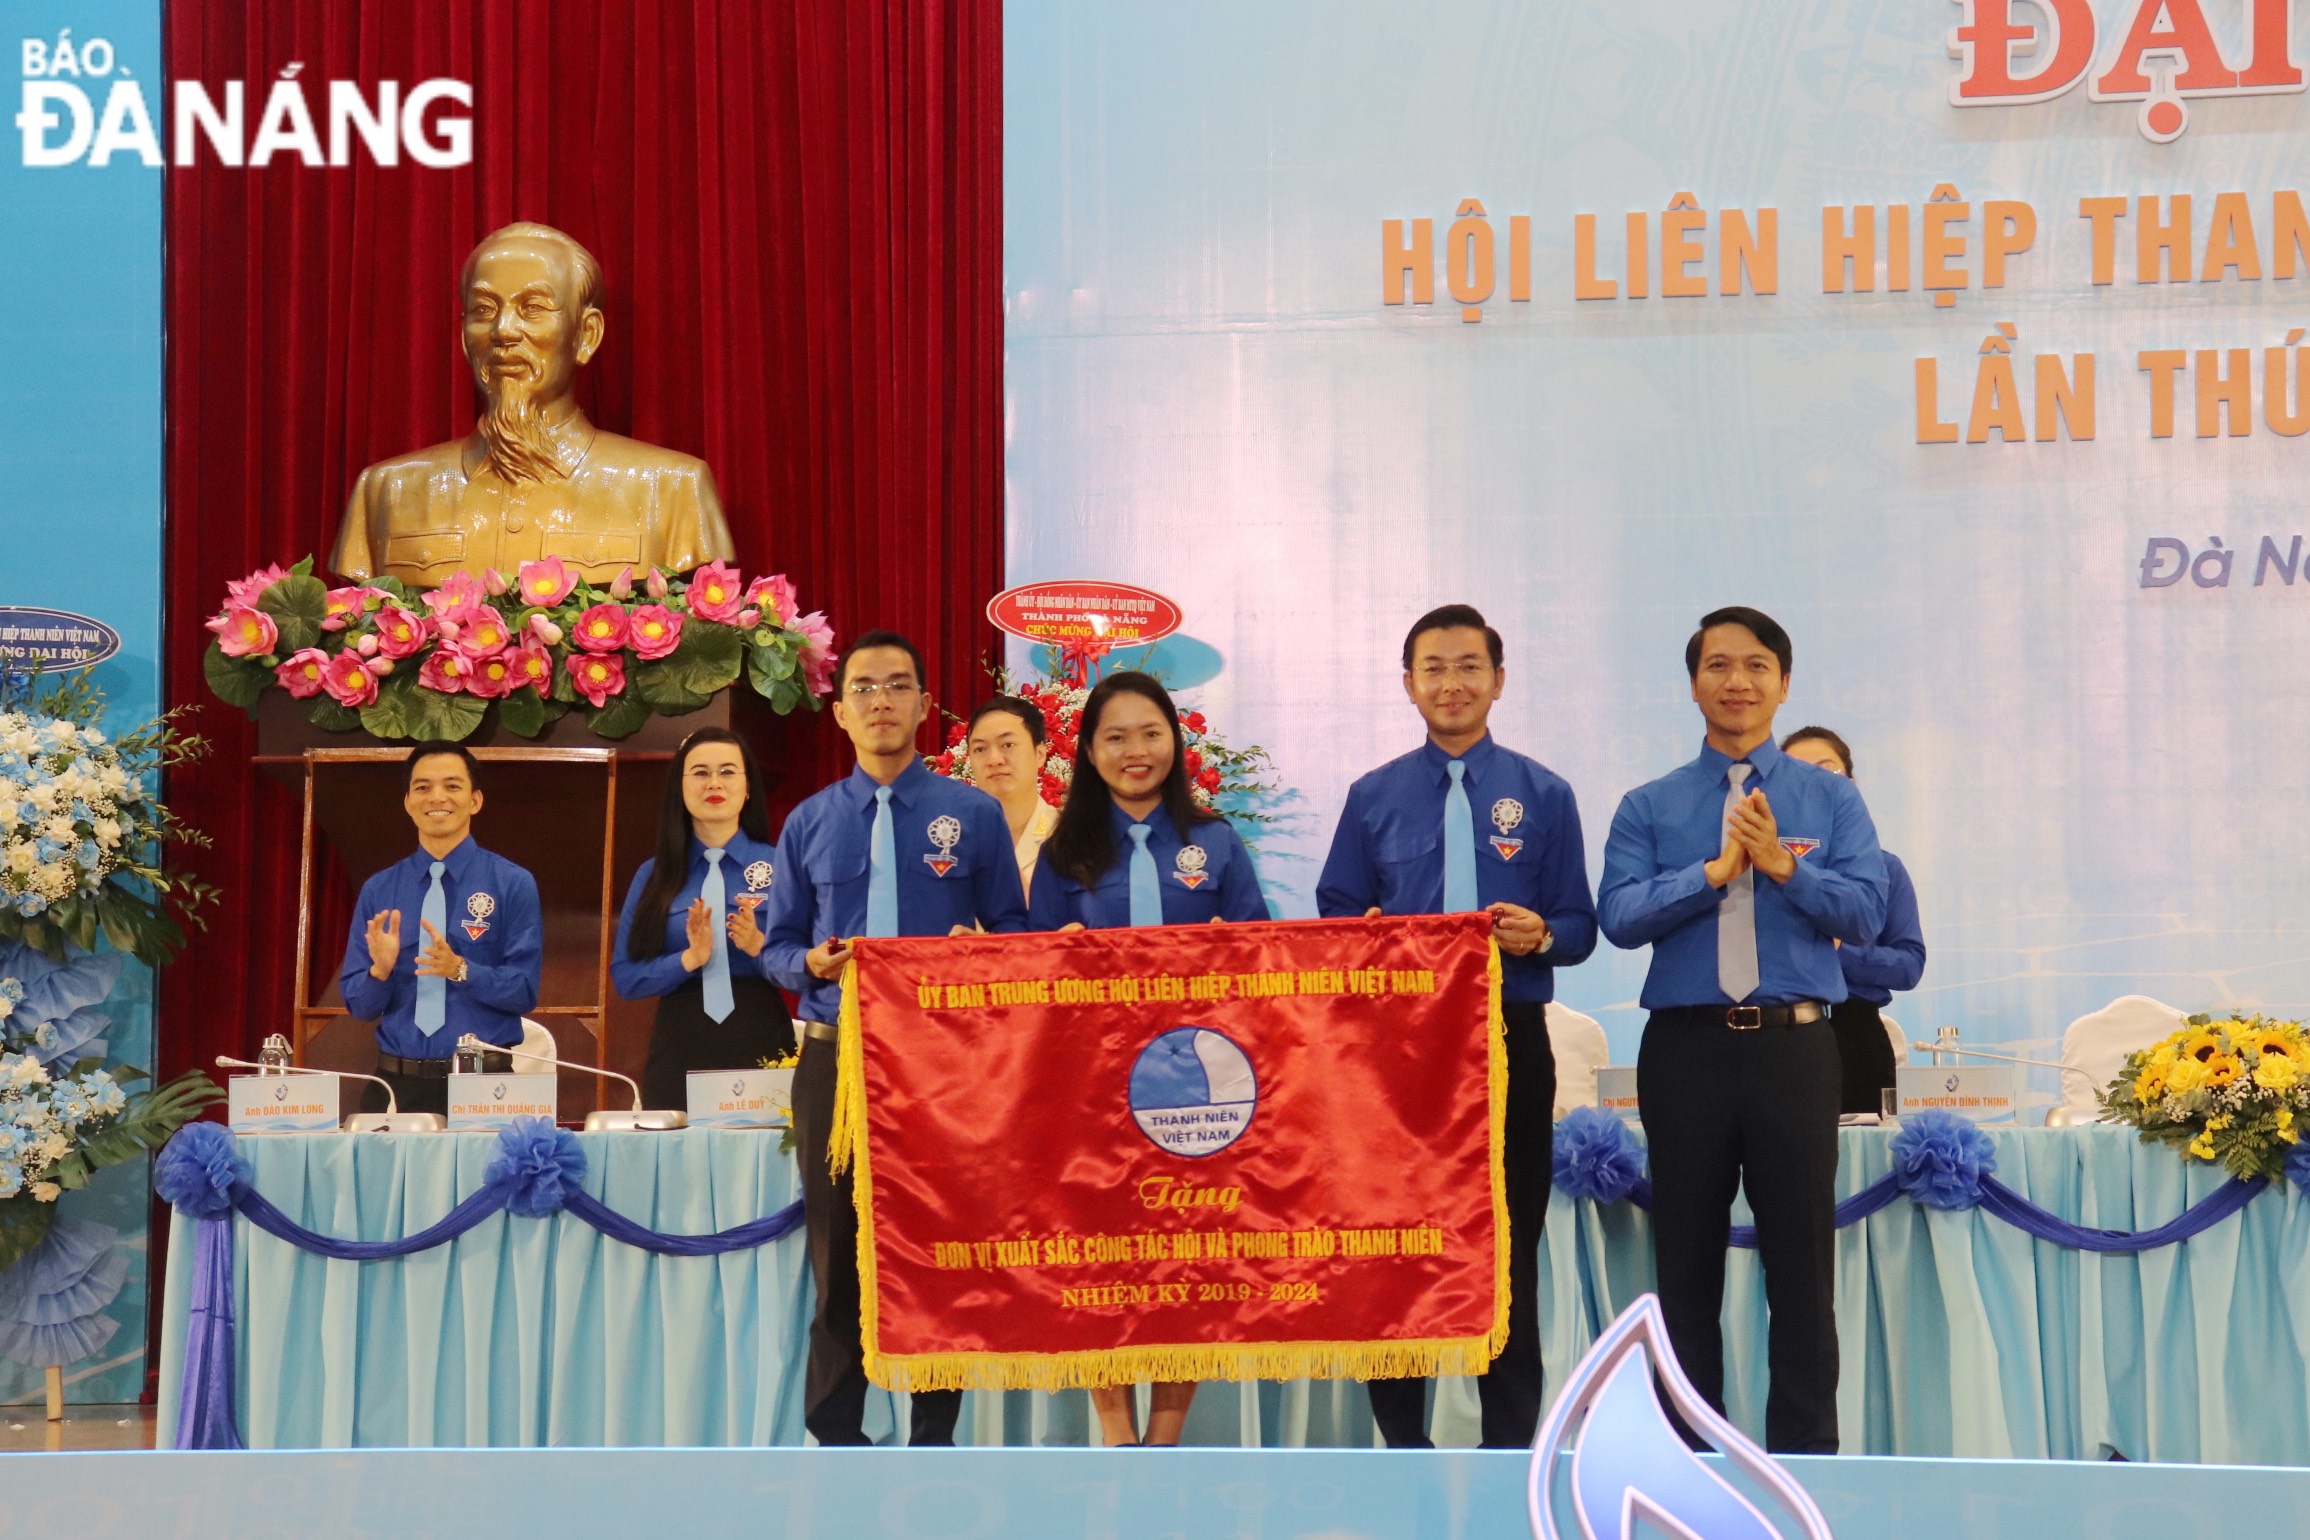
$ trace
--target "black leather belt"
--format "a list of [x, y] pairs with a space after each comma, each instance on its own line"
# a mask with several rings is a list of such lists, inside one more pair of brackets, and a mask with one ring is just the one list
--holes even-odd
[[833, 1042], [839, 1040], [839, 1030], [836, 1024], [805, 1020], [796, 1022], [797, 1026], [805, 1037], [822, 1041]]
[[1652, 1019], [1678, 1026], [1708, 1027], [1742, 1031], [1773, 1027], [1790, 1027], [1811, 1024], [1824, 1019], [1824, 1009], [1818, 1002], [1804, 1001], [1786, 1005], [1744, 1006], [1704, 1006], [1664, 1008], [1651, 1012]]
[[[449, 1058], [409, 1058], [379, 1053], [379, 1067], [382, 1072], [415, 1079], [446, 1079], [452, 1072], [453, 1059]], [[485, 1049], [482, 1055], [482, 1072], [494, 1074], [510, 1073], [512, 1066], [511, 1054], [502, 1049]]]

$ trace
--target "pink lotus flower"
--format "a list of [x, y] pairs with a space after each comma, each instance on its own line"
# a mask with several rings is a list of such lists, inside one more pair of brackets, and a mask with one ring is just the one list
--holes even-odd
[[322, 688], [340, 705], [356, 710], [376, 701], [378, 690], [376, 678], [355, 654], [340, 653], [328, 659], [322, 670]]
[[262, 594], [267, 588], [291, 575], [287, 569], [276, 563], [260, 569], [241, 579], [228, 583], [226, 609], [254, 607]]
[[519, 568], [517, 582], [523, 604], [544, 608], [559, 605], [576, 588], [577, 576], [567, 568], [559, 557], [549, 557], [522, 563]]
[[376, 618], [376, 634], [380, 648], [387, 658], [409, 657], [424, 646], [431, 632], [431, 621], [411, 613], [397, 604], [387, 603], [380, 608]]
[[823, 612], [812, 612], [794, 620], [789, 627], [803, 638], [804, 644], [801, 660], [807, 686], [813, 694], [823, 694], [832, 688], [835, 659], [833, 627]]
[[758, 605], [773, 623], [783, 626], [797, 613], [798, 595], [794, 584], [783, 573], [757, 578], [747, 590], [745, 602]]
[[377, 678], [387, 677], [395, 670], [396, 664], [392, 659], [382, 656], [367, 658], [364, 666], [371, 675]]
[[465, 680], [466, 689], [472, 694], [483, 699], [496, 699], [508, 694], [519, 682], [505, 653], [501, 652], [495, 655], [476, 657], [466, 660], [470, 671]]
[[613, 599], [624, 601], [631, 598], [634, 585], [633, 566], [629, 564], [624, 566], [609, 586], [608, 592]]
[[643, 586], [651, 599], [663, 599], [669, 591], [668, 581], [663, 571], [653, 565]]
[[325, 631], [340, 631], [365, 614], [369, 596], [374, 591], [362, 585], [327, 590], [325, 612], [321, 627]]
[[379, 639], [373, 631], [360, 636], [353, 645], [353, 649], [365, 658], [373, 657], [379, 652]]
[[260, 609], [245, 605], [234, 607], [208, 622], [207, 627], [215, 633], [221, 652], [230, 657], [262, 656], [271, 653], [277, 645], [277, 629], [271, 617]]
[[467, 606], [484, 604], [488, 596], [480, 580], [470, 573], [461, 572], [452, 575], [439, 588], [425, 593], [422, 597], [427, 606], [439, 615]]
[[449, 694], [466, 691], [473, 670], [472, 661], [452, 646], [445, 645], [436, 648], [420, 668], [419, 682], [422, 687]]
[[604, 706], [610, 696], [622, 693], [626, 682], [623, 658], [619, 656], [573, 653], [566, 659], [566, 667], [577, 692], [597, 708]]
[[475, 656], [493, 655], [511, 644], [512, 635], [502, 615], [493, 608], [485, 605], [464, 606], [439, 618], [443, 635], [454, 638], [460, 650]]
[[504, 575], [493, 566], [485, 569], [483, 584], [486, 591], [491, 597], [501, 596], [508, 592], [512, 585]]
[[615, 603], [605, 602], [590, 607], [579, 616], [574, 629], [574, 642], [577, 647], [589, 653], [608, 654], [622, 651], [629, 642], [629, 619], [624, 607]]
[[511, 680], [508, 689], [528, 685], [534, 687], [542, 699], [550, 690], [552, 682], [552, 661], [544, 646], [528, 645], [510, 649], [501, 655], [510, 672]]
[[762, 619], [762, 613], [759, 609], [750, 608], [740, 611], [736, 623], [743, 630], [752, 631], [758, 628]]
[[527, 629], [531, 637], [546, 647], [559, 646], [564, 639], [565, 633], [561, 627], [541, 613], [530, 616]]
[[646, 605], [636, 609], [631, 615], [629, 632], [631, 644], [638, 657], [646, 661], [666, 657], [678, 647], [684, 621], [681, 617], [662, 605]]
[[295, 653], [276, 668], [276, 679], [294, 699], [308, 699], [322, 692], [323, 686], [323, 671], [328, 661], [328, 654], [319, 648], [306, 648]]
[[686, 594], [689, 610], [696, 616], [716, 622], [732, 623], [745, 602], [745, 592], [742, 577], [738, 572], [717, 560], [700, 567], [692, 574]]

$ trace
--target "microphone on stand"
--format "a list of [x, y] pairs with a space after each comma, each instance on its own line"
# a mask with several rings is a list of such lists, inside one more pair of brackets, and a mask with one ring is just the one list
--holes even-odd
[[578, 1062], [565, 1061], [515, 1048], [493, 1048], [469, 1034], [458, 1043], [459, 1051], [496, 1051], [550, 1070], [569, 1069], [625, 1084], [632, 1093], [632, 1109], [625, 1112], [598, 1110], [587, 1114], [584, 1131], [669, 1131], [687, 1127], [686, 1112], [677, 1110], [644, 1111], [641, 1087], [630, 1076]]
[[343, 1130], [349, 1132], [420, 1133], [441, 1131], [446, 1124], [440, 1115], [431, 1113], [400, 1113], [392, 1085], [380, 1077], [359, 1072], [328, 1070], [287, 1064], [274, 1061], [251, 1061], [219, 1054], [214, 1061], [218, 1067], [252, 1069], [263, 1075], [288, 1074], [360, 1079], [384, 1087], [388, 1102], [388, 1110], [382, 1114], [356, 1113], [344, 1119]]

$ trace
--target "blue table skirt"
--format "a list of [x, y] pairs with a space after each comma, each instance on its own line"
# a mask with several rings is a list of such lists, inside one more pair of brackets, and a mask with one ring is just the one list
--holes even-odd
[[[810, 1294], [802, 1235], [724, 1258], [652, 1258], [561, 1215], [544, 1221], [497, 1217], [447, 1246], [401, 1261], [363, 1264], [315, 1259], [235, 1220], [240, 1424], [250, 1448], [434, 1445], [733, 1445], [802, 1443], [801, 1388]], [[1842, 1436], [1847, 1451], [1877, 1453], [2310, 1464], [2310, 1267], [2307, 1201], [2278, 1189], [2195, 1241], [2139, 1256], [2092, 1257], [2036, 1241], [1981, 1213], [1930, 1213], [1903, 1202], [1839, 1235]], [[242, 1140], [260, 1190], [300, 1223], [344, 1238], [391, 1239], [430, 1223], [479, 1186], [493, 1136], [274, 1136]], [[589, 1193], [659, 1231], [706, 1232], [754, 1219], [791, 1201], [799, 1182], [774, 1133], [696, 1131], [585, 1136]], [[1995, 1131], [2000, 1178], [2034, 1201], [2085, 1224], [2132, 1230], [2165, 1221], [2218, 1185], [2220, 1176], [2111, 1128]], [[1544, 1348], [1552, 1391], [1605, 1323], [1653, 1281], [1647, 1217], [1623, 1203], [1600, 1208], [1556, 1194], [1542, 1246]], [[1191, 1443], [1369, 1446], [1373, 1430], [1360, 1385], [1304, 1382], [1205, 1386], [1187, 1427]], [[1092, 1422], [1080, 1393], [971, 1393], [959, 1436], [976, 1443], [1084, 1443]], [[1726, 1303], [1729, 1409], [1745, 1429], [1760, 1427], [1765, 1388], [1763, 1275], [1753, 1253], [1734, 1254]], [[172, 1442], [195, 1227], [172, 1226], [160, 1366], [161, 1445]], [[1885, 1133], [1845, 1130], [1839, 1195], [1864, 1187], [1888, 1168]], [[1439, 1384], [1434, 1431], [1444, 1444], [1473, 1444], [1477, 1409], [1470, 1381]], [[869, 1432], [903, 1426], [903, 1400], [875, 1394]]]

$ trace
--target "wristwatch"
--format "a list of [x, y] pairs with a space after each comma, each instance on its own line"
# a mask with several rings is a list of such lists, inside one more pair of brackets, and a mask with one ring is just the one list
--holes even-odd
[[470, 971], [470, 963], [468, 959], [460, 955], [459, 960], [459, 971], [451, 982], [462, 984], [467, 981]]

